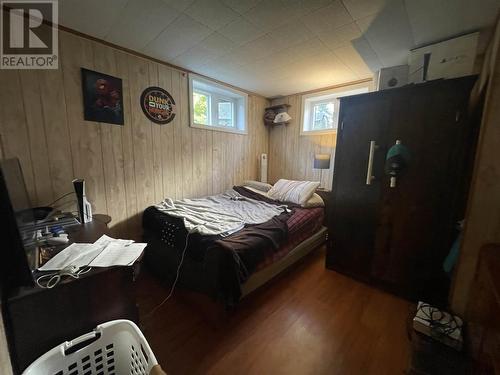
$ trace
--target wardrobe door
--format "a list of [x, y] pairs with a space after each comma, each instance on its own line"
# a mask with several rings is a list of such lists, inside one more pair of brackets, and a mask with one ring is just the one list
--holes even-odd
[[[382, 93], [371, 93], [341, 99], [340, 116], [340, 123], [337, 139], [332, 192], [333, 196], [333, 204], [332, 217], [330, 221], [329, 235], [330, 239], [326, 262], [327, 267], [361, 278], [365, 278], [369, 276], [376, 222], [380, 196], [380, 178], [383, 172], [383, 159], [385, 155], [381, 151], [385, 149], [385, 133], [388, 125], [391, 102], [388, 96]], [[367, 182], [367, 176], [370, 166], [373, 178]]]
[[405, 98], [393, 107], [392, 116], [387, 134], [390, 139], [390, 145], [398, 140], [410, 150], [411, 159], [406, 169], [397, 180], [396, 187], [390, 188], [388, 175], [382, 178], [381, 201], [372, 269], [372, 277], [392, 285], [399, 292], [413, 298], [423, 298], [439, 302], [446, 294], [447, 285], [442, 270], [442, 264], [456, 234], [454, 228], [458, 219], [457, 194], [461, 191], [462, 177], [465, 167], [465, 153], [471, 140], [466, 137], [469, 132], [465, 114], [465, 106], [472, 81], [464, 79], [443, 81], [415, 87], [407, 91], [400, 98]]

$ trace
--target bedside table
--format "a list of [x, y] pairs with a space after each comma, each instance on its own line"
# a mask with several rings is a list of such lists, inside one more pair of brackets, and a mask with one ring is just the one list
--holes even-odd
[[332, 191], [329, 190], [317, 189], [316, 192], [323, 200], [325, 204], [325, 210], [324, 225], [329, 228], [329, 222], [331, 221], [332, 203], [333, 200]]

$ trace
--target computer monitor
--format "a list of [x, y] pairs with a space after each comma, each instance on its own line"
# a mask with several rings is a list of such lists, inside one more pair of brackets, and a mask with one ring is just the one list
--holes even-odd
[[33, 286], [32, 270], [36, 265], [35, 219], [33, 213], [31, 202], [28, 195], [20, 164], [18, 159], [8, 159], [0, 161], [0, 218], [1, 238], [0, 279], [2, 287]]

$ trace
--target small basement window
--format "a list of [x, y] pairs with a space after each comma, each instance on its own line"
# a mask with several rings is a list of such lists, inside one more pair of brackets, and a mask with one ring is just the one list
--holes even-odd
[[302, 123], [301, 134], [322, 134], [336, 132], [338, 125], [338, 120], [340, 103], [339, 98], [345, 96], [370, 92], [370, 85], [366, 84], [358, 85], [348, 86], [337, 89], [327, 90], [310, 94], [303, 95], [302, 100]]
[[247, 109], [248, 95], [245, 93], [190, 73], [189, 80], [190, 110], [190, 123], [192, 127], [247, 134]]

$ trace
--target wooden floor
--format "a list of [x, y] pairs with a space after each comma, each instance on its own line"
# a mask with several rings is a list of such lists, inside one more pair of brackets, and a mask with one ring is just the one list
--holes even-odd
[[[190, 307], [173, 298], [142, 322], [141, 327], [162, 367], [171, 375], [192, 374], [405, 374], [410, 349], [405, 326], [412, 306], [409, 302], [376, 289], [324, 268], [324, 249], [319, 249], [299, 265], [283, 276], [244, 299], [222, 328], [215, 329]], [[138, 296], [140, 313], [143, 317], [168, 294], [168, 289], [143, 271], [138, 282]]]

